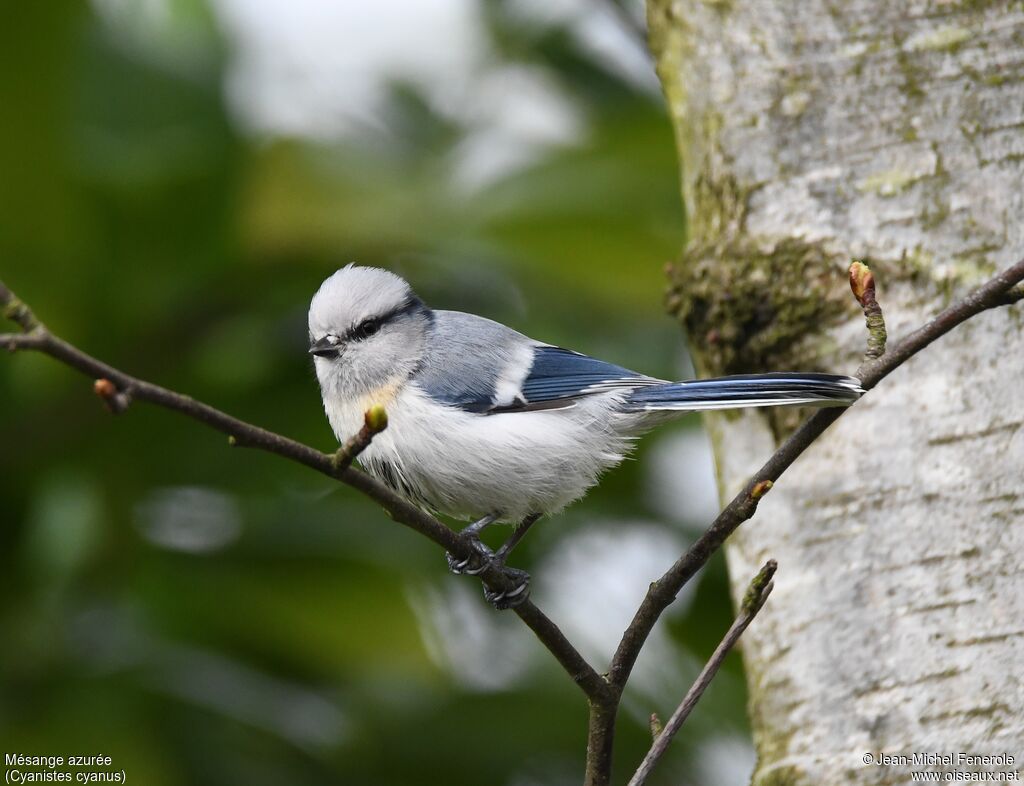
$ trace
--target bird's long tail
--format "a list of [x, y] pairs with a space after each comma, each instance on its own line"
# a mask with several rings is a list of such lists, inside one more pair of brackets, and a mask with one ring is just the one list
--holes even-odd
[[688, 411], [790, 405], [800, 405], [820, 407], [835, 406], [848, 406], [856, 401], [863, 392], [857, 378], [814, 373], [773, 373], [767, 374], [732, 376], [711, 379], [650, 385], [635, 389], [625, 403], [631, 411]]

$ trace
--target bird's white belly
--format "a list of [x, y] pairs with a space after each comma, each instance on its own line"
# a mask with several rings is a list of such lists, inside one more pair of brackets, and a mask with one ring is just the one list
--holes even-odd
[[396, 391], [392, 389], [346, 407], [328, 408], [328, 415], [341, 442], [358, 429], [367, 404], [382, 403], [388, 411], [389, 427], [375, 438], [360, 460], [366, 469], [414, 500], [444, 514], [469, 519], [495, 513], [502, 521], [518, 521], [531, 514], [548, 514], [558, 510], [583, 495], [604, 470], [620, 462], [630, 446], [630, 437], [644, 429], [637, 418], [615, 413], [616, 394], [592, 396], [570, 408], [541, 411], [479, 415], [437, 403], [412, 383]]

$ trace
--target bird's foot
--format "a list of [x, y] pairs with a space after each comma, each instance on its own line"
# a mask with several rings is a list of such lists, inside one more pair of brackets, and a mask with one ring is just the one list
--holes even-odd
[[462, 560], [449, 552], [445, 554], [449, 569], [454, 575], [477, 575], [487, 570], [495, 560], [495, 553], [478, 539], [475, 535], [463, 536], [470, 549], [470, 556]]
[[484, 596], [488, 603], [498, 610], [514, 608], [524, 602], [529, 596], [530, 575], [525, 571], [505, 566], [505, 555], [493, 551], [472, 535], [465, 538], [471, 550], [469, 558], [461, 559], [450, 553], [445, 553], [450, 571], [458, 575], [478, 575], [492, 568], [498, 569], [511, 585], [510, 589], [503, 591], [496, 591], [484, 586]]
[[446, 551], [446, 558], [450, 571], [457, 575], [477, 575], [487, 569], [495, 558], [495, 553], [480, 540], [480, 533], [497, 519], [496, 515], [490, 514], [469, 525], [459, 533], [459, 537], [469, 548], [471, 555], [464, 560]]
[[501, 610], [513, 608], [523, 603], [529, 596], [530, 575], [524, 571], [506, 567], [505, 562], [512, 548], [536, 519], [536, 515], [529, 517], [517, 527], [512, 536], [497, 552], [493, 551], [480, 540], [480, 533], [497, 519], [497, 515], [491, 514], [468, 526], [458, 536], [467, 547], [469, 554], [464, 558], [457, 557], [450, 552], [446, 553], [446, 559], [451, 572], [458, 575], [479, 575], [492, 568], [499, 569], [511, 588], [503, 591], [492, 590], [485, 585], [484, 590], [485, 599], [495, 608]]
[[517, 607], [528, 599], [529, 595], [530, 575], [525, 571], [500, 565], [502, 572], [506, 579], [513, 583], [512, 589], [500, 592], [492, 590], [485, 585], [484, 594], [485, 600], [497, 610], [503, 610]]

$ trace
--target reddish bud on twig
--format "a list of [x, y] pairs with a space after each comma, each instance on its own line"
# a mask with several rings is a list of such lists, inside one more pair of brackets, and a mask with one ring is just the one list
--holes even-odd
[[117, 391], [116, 387], [109, 379], [97, 379], [94, 383], [94, 392], [103, 399], [108, 399], [114, 396]]
[[849, 268], [850, 285], [854, 295], [862, 307], [867, 307], [868, 303], [875, 302], [875, 283], [873, 274], [868, 266], [859, 261], [854, 261]]
[[93, 388], [95, 393], [103, 402], [106, 408], [113, 414], [119, 414], [125, 411], [131, 403], [130, 395], [124, 391], [119, 391], [115, 384], [109, 379], [102, 378], [95, 380]]
[[756, 501], [761, 499], [773, 486], [773, 482], [770, 480], [764, 480], [755, 484], [751, 492], [751, 498]]

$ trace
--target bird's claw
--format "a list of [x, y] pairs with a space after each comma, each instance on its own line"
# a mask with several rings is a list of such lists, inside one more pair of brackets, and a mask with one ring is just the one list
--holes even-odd
[[457, 575], [478, 575], [493, 567], [499, 569], [507, 580], [513, 584], [511, 589], [504, 591], [496, 591], [484, 586], [484, 596], [488, 603], [498, 610], [514, 608], [524, 602], [529, 596], [530, 575], [522, 570], [506, 567], [504, 563], [504, 555], [498, 555], [476, 538], [466, 537], [471, 553], [467, 558], [460, 558], [447, 551], [446, 558], [450, 571]]
[[528, 599], [529, 593], [530, 575], [525, 571], [513, 568], [502, 567], [502, 571], [506, 579], [515, 583], [513, 588], [507, 591], [497, 592], [484, 586], [484, 599], [497, 610], [503, 610], [517, 607]]
[[445, 554], [449, 569], [454, 575], [478, 575], [488, 569], [494, 561], [495, 557], [494, 552], [477, 538], [473, 537], [466, 537], [465, 540], [471, 551], [470, 557], [462, 559], [449, 552]]

